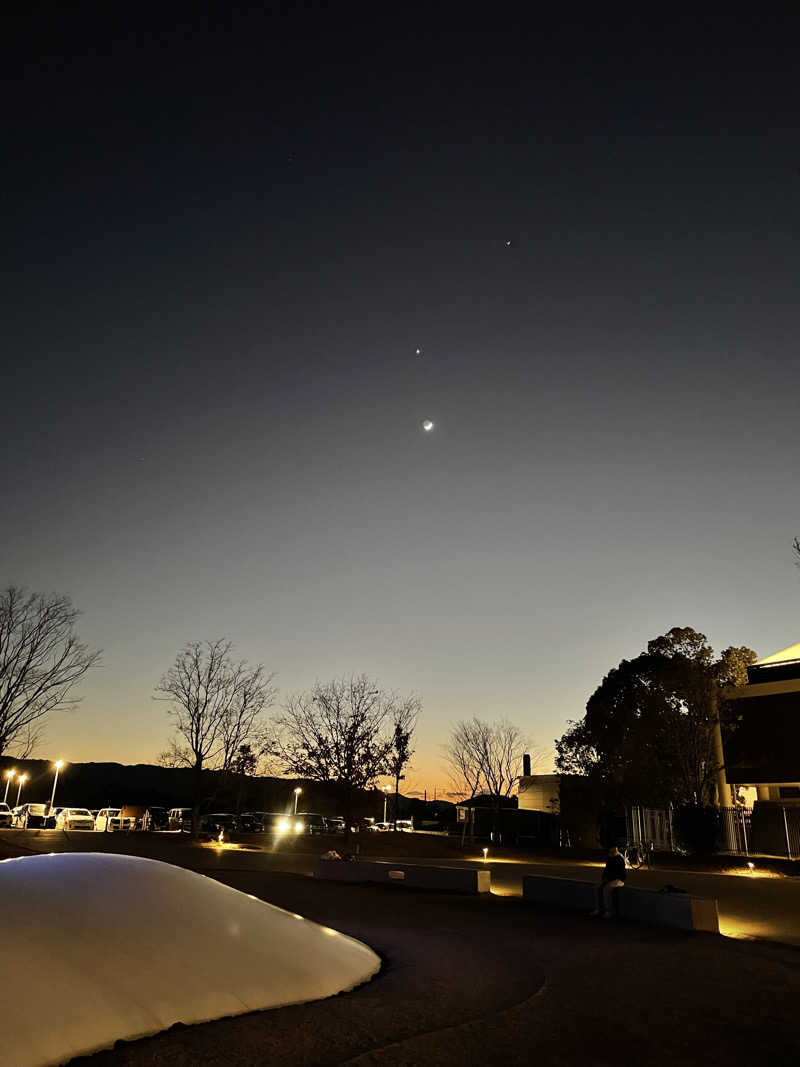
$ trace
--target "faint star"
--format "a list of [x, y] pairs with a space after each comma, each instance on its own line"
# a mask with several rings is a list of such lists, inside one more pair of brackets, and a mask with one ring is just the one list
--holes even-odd
[[421, 423], [421, 427], [425, 433], [429, 433], [433, 431], [435, 423], [430, 419], [424, 419]]
[[512, 245], [512, 241], [510, 240], [506, 240], [505, 245], [507, 247], [511, 247]]

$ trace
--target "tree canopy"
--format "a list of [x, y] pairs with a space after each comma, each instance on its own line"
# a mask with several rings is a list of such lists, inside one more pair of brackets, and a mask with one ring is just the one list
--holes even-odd
[[609, 672], [587, 703], [585, 717], [573, 723], [557, 743], [557, 769], [562, 772], [588, 775], [599, 783], [608, 802], [653, 804], [704, 803], [711, 799], [719, 762], [715, 757], [714, 730], [718, 715], [724, 731], [735, 728], [722, 694], [726, 687], [746, 683], [746, 666], [755, 661], [755, 653], [746, 648], [727, 647], [716, 660], [705, 636], [690, 628], [675, 628], [649, 642], [646, 650], [632, 660], [624, 660]]

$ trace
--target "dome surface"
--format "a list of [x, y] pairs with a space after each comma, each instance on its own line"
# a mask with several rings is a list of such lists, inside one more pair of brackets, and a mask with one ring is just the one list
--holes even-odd
[[111, 1046], [117, 1039], [133, 1039], [158, 1032], [178, 1022], [187, 1024], [322, 998], [354, 988], [378, 973], [380, 957], [360, 942], [198, 874], [161, 862], [135, 857], [90, 853], [40, 855], [0, 861], [0, 938], [7, 979], [0, 986], [0, 1017], [3, 1021], [2, 1061], [20, 1067], [41, 1067]]

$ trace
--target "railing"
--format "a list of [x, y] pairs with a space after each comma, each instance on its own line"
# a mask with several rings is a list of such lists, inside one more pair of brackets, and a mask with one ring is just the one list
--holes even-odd
[[752, 850], [752, 808], [738, 807], [727, 807], [719, 809], [721, 847], [723, 851], [736, 855], [749, 855]]
[[[719, 850], [730, 855], [745, 856], [755, 853], [783, 856], [789, 859], [800, 859], [800, 807], [770, 805], [753, 817], [753, 808], [740, 806], [717, 809], [719, 816]], [[643, 847], [651, 845], [656, 852], [675, 852], [679, 850], [675, 837], [672, 808], [656, 809], [634, 806], [626, 809], [627, 840], [630, 844]]]
[[652, 844], [654, 851], [671, 852], [676, 850], [672, 822], [672, 809], [655, 809], [635, 806], [626, 810], [627, 837], [629, 842], [641, 847]]

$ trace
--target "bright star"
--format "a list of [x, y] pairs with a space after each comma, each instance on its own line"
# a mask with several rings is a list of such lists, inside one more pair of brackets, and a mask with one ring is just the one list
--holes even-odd
[[430, 419], [426, 419], [421, 422], [421, 426], [424, 432], [429, 433], [433, 431], [435, 423]]
[[416, 348], [415, 353], [417, 355], [421, 355], [421, 350], [418, 346], [418, 348]]

